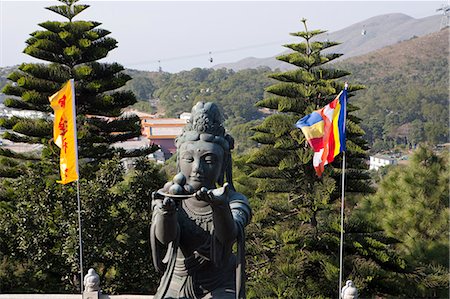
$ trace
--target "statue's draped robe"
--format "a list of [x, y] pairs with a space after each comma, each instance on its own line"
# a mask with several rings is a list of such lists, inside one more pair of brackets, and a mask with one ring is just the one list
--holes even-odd
[[244, 228], [249, 222], [251, 217], [251, 210], [246, 197], [234, 191], [229, 192], [229, 204], [237, 229], [237, 256], [232, 253], [232, 244], [222, 244], [215, 235], [213, 224], [213, 215], [211, 209], [202, 213], [194, 210], [182, 202], [177, 211], [177, 237], [165, 247], [156, 239], [155, 232], [157, 224], [156, 217], [161, 211], [154, 206], [151, 229], [151, 240], [153, 263], [157, 269], [164, 272], [160, 285], [154, 299], [165, 298], [245, 298], [245, 250], [244, 243], [245, 239]]

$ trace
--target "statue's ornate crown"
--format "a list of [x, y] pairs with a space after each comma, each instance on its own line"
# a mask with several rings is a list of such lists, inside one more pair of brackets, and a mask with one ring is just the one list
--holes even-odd
[[225, 131], [223, 125], [223, 118], [221, 113], [217, 105], [213, 103], [209, 102], [208, 103], [198, 102], [192, 109], [190, 121], [186, 129], [195, 131], [199, 133], [207, 133], [212, 134], [216, 136], [225, 136]]
[[221, 112], [216, 104], [211, 102], [203, 103], [205, 102], [199, 102], [192, 108], [191, 117], [188, 123], [183, 130], [183, 133], [176, 139], [177, 147], [185, 141], [191, 141], [200, 140], [218, 143], [223, 147], [225, 151], [228, 151], [234, 147], [234, 141], [232, 137], [226, 133], [223, 124], [224, 119]]

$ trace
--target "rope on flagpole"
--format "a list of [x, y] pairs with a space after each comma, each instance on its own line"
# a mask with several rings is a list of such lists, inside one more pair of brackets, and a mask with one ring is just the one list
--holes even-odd
[[80, 287], [81, 293], [82, 295], [84, 290], [83, 287], [83, 256], [82, 237], [81, 208], [80, 193], [79, 180], [77, 180], [77, 194], [78, 210], [78, 214], [79, 234], [79, 246], [80, 266]]
[[[344, 206], [345, 186], [345, 175], [346, 151], [343, 151], [342, 169], [341, 186], [341, 220], [340, 243], [340, 254], [339, 261], [340, 259], [339, 274], [339, 288], [338, 292], [339, 296], [338, 298], [342, 299], [341, 289], [342, 289], [343, 264], [343, 254], [344, 232], [344, 210], [345, 204]], [[344, 131], [345, 133], [346, 117], [347, 111], [346, 109], [348, 96], [346, 96], [344, 103], [345, 107], [344, 112], [345, 110], [344, 117]], [[348, 82], [345, 82], [344, 89], [347, 90], [348, 86]]]

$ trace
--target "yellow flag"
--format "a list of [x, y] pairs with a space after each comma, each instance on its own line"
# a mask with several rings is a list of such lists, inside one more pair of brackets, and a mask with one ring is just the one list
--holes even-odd
[[56, 181], [59, 183], [66, 184], [78, 180], [78, 154], [77, 149], [76, 126], [75, 96], [74, 87], [74, 80], [70, 79], [63, 87], [60, 91], [49, 97], [51, 107], [53, 108], [55, 117], [54, 119], [53, 138], [56, 145], [61, 148], [60, 157], [60, 163], [61, 181]]

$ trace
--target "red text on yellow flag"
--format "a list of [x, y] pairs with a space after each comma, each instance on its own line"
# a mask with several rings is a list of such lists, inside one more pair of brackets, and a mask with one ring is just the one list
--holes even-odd
[[53, 108], [55, 117], [54, 120], [53, 135], [53, 139], [56, 145], [61, 148], [60, 157], [60, 163], [61, 181], [57, 181], [60, 183], [65, 184], [78, 180], [78, 168], [77, 145], [76, 133], [75, 104], [74, 83], [72, 78], [64, 85], [62, 89], [50, 97], [49, 98], [51, 107]]

